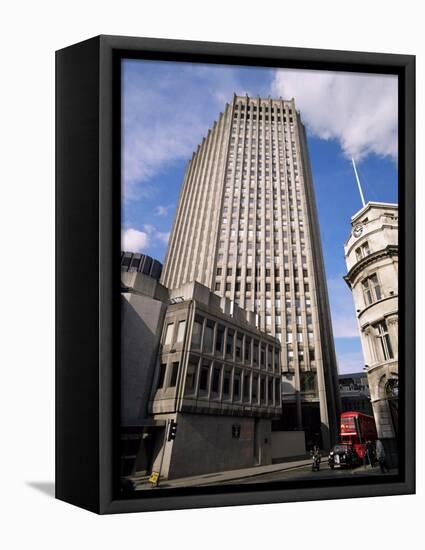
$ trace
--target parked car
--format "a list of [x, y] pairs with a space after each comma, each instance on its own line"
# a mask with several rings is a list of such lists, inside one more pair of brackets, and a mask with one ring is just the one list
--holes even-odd
[[347, 444], [336, 444], [331, 450], [329, 454], [328, 461], [330, 468], [333, 469], [338, 467], [342, 468], [343, 467], [351, 468], [359, 464], [360, 460], [356, 453], [351, 445]]

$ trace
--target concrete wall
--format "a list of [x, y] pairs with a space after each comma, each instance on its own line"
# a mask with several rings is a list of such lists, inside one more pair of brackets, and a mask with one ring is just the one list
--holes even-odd
[[159, 343], [166, 306], [161, 302], [148, 297], [130, 293], [125, 293], [121, 300], [121, 313], [122, 317], [121, 332], [121, 347], [122, 351], [121, 364], [121, 421], [123, 426], [129, 426], [138, 424], [140, 420], [147, 417], [147, 408], [154, 371]]
[[[166, 443], [162, 469], [162, 476], [172, 478], [211, 473], [221, 471], [250, 467], [260, 464], [271, 464], [271, 421], [262, 419], [230, 417], [220, 417], [182, 413], [176, 415], [177, 427], [176, 440]], [[161, 454], [158, 447], [152, 470], [159, 469]], [[232, 425], [240, 425], [240, 438], [232, 437]]]
[[284, 458], [298, 456], [302, 455], [306, 453], [305, 440], [305, 435], [304, 431], [274, 431], [271, 435], [272, 447], [271, 445], [272, 460], [278, 460]]

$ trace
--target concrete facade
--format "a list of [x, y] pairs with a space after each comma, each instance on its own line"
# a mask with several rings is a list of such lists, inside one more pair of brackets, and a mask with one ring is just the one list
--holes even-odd
[[392, 204], [370, 202], [351, 218], [352, 230], [344, 249], [348, 273], [344, 278], [352, 291], [356, 310], [372, 404], [379, 438], [383, 440], [392, 462], [396, 462], [396, 440], [398, 429], [398, 205]]
[[338, 432], [339, 403], [336, 361], [317, 215], [305, 131], [293, 100], [253, 98], [235, 96], [220, 115], [200, 145], [187, 166], [160, 282], [171, 289], [191, 281], [198, 281], [214, 291], [217, 295], [226, 297], [257, 315], [257, 325], [263, 331], [278, 338], [282, 345], [281, 364], [283, 383], [283, 415], [287, 417], [288, 429], [304, 429], [309, 439], [327, 449], [335, 440]]
[[[271, 421], [279, 417], [281, 407], [280, 344], [276, 339], [256, 328], [254, 314], [241, 309], [225, 297], [221, 298], [199, 283], [187, 283], [178, 289], [168, 290], [156, 280], [139, 272], [122, 272], [122, 360], [121, 367], [122, 406], [121, 411], [123, 471], [124, 475], [137, 472], [142, 474], [161, 470], [161, 477], [173, 478], [258, 465], [271, 464]], [[168, 438], [170, 420], [177, 422], [178, 436], [174, 439]]]
[[301, 456], [305, 455], [307, 450], [306, 449], [304, 433], [301, 431], [294, 431], [290, 432], [284, 431], [272, 432], [272, 461], [277, 462], [288, 457]]

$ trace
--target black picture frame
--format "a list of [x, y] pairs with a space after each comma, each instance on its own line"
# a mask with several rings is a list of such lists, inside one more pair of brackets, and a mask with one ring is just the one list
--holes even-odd
[[[354, 52], [111, 36], [99, 36], [56, 52], [56, 498], [100, 514], [267, 503], [407, 494], [415, 493], [415, 120], [415, 56]], [[152, 491], [145, 495], [123, 499], [113, 478], [117, 460], [116, 434], [119, 410], [119, 307], [114, 292], [120, 282], [120, 135], [119, 104], [120, 82], [117, 74], [121, 57], [259, 66], [285, 67], [395, 74], [399, 76], [399, 185], [400, 295], [399, 306], [400, 328], [399, 356], [404, 362], [400, 375], [400, 469], [395, 478], [365, 482], [349, 479], [343, 486], [330, 483], [286, 484], [284, 489], [277, 483], [224, 487]]]

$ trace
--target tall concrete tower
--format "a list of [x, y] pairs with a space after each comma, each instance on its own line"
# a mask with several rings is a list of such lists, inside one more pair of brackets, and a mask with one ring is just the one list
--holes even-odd
[[394, 204], [369, 202], [351, 218], [351, 233], [345, 244], [344, 250], [348, 273], [344, 278], [352, 291], [356, 310], [371, 398], [378, 434], [383, 442], [392, 466], [397, 463], [396, 437], [398, 430], [398, 206]]
[[326, 449], [335, 439], [338, 428], [339, 398], [336, 361], [315, 201], [305, 131], [293, 100], [271, 99], [234, 96], [233, 101], [226, 106], [188, 163], [168, 248], [161, 283], [170, 288], [176, 288], [189, 281], [198, 281], [220, 295], [235, 301], [240, 307], [258, 313], [258, 327], [279, 339], [282, 345], [283, 411], [280, 429], [305, 429], [308, 444], [319, 443]]

